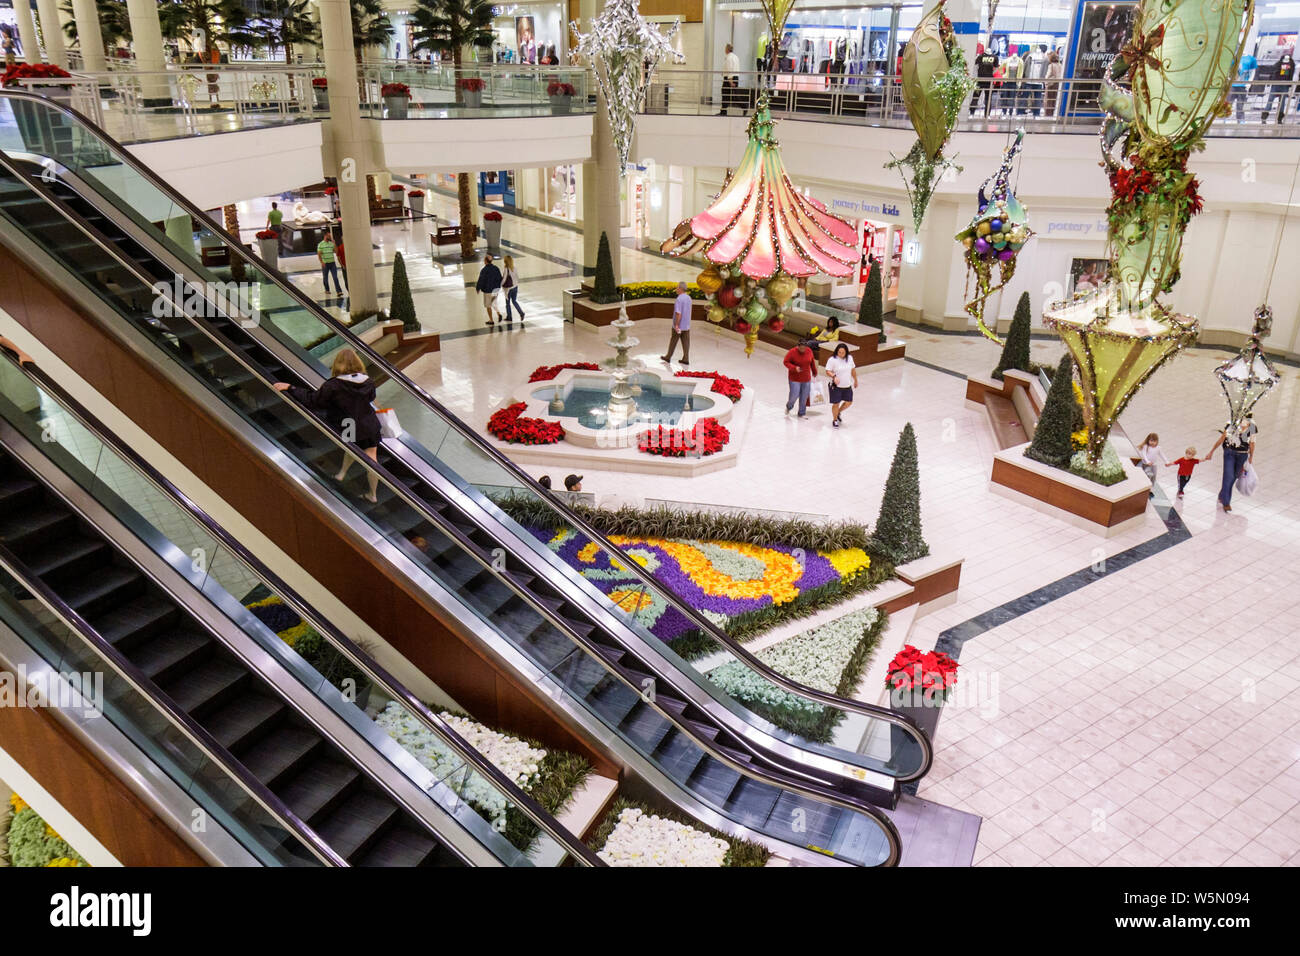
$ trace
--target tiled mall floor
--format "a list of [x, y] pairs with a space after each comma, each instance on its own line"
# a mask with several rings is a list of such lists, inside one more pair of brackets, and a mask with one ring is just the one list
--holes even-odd
[[[1087, 578], [1058, 598], [966, 641], [961, 654], [963, 696], [946, 709], [938, 730], [936, 766], [920, 786], [920, 796], [983, 816], [977, 865], [1292, 864], [1300, 861], [1300, 653], [1294, 622], [1300, 607], [1300, 452], [1289, 436], [1300, 395], [1294, 369], [1284, 368], [1284, 383], [1260, 407], [1257, 461], [1262, 489], [1226, 514], [1214, 507], [1221, 459], [1200, 466], [1178, 511], [1191, 537], [1119, 570]], [[736, 340], [696, 325], [692, 367], [737, 375], [755, 394], [752, 418], [737, 468], [688, 479], [586, 470], [584, 488], [599, 495], [664, 498], [841, 516], [873, 523], [898, 431], [909, 420], [918, 432], [925, 532], [933, 553], [966, 559], [958, 602], [917, 620], [910, 639], [926, 649], [947, 629], [1001, 606], [1166, 533], [1154, 510], [1138, 528], [1107, 540], [988, 492], [993, 443], [983, 412], [965, 407], [963, 374], [985, 374], [997, 361], [997, 347], [975, 336], [945, 335], [889, 326], [891, 338], [906, 340], [908, 356], [956, 375], [911, 362], [865, 375], [842, 429], [831, 429], [825, 410], [800, 421], [784, 417], [785, 377], [778, 356], [760, 351], [747, 360]], [[581, 236], [561, 227], [507, 215], [503, 235], [516, 254], [528, 322], [506, 330], [487, 330], [471, 285], [478, 266], [430, 258], [426, 227], [394, 224], [375, 229], [380, 288], [386, 290], [393, 251], [403, 249], [423, 326], [443, 333], [441, 369], [425, 373], [420, 382], [465, 419], [480, 427], [537, 365], [607, 356], [607, 335], [562, 323], [559, 292], [575, 284], [571, 263], [581, 258]], [[1171, 459], [1193, 444], [1204, 456], [1225, 416], [1213, 368], [1227, 352], [1195, 349], [1159, 372], [1122, 417], [1130, 436], [1157, 430]], [[695, 269], [624, 249], [624, 280], [689, 278]], [[638, 323], [636, 355], [656, 368], [668, 323]], [[283, 262], [313, 295], [321, 296], [312, 258]], [[1055, 342], [1034, 340], [1035, 357], [1048, 362], [1061, 352]], [[430, 193], [430, 211], [454, 217], [452, 201]], [[244, 211], [245, 226], [261, 226], [265, 204]], [[1160, 475], [1162, 495], [1173, 495], [1172, 468]]]

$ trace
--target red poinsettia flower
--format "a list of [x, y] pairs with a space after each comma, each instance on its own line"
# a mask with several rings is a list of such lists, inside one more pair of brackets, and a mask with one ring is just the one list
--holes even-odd
[[569, 369], [598, 371], [601, 367], [596, 364], [588, 362], [580, 362], [578, 363], [563, 363], [551, 366], [541, 366], [534, 370], [527, 381], [531, 382], [548, 381], [555, 379], [562, 370]]
[[743, 390], [743, 385], [740, 381], [717, 372], [693, 371], [679, 371], [674, 374], [678, 377], [707, 378], [714, 380], [710, 390], [734, 401], [738, 401]]
[[561, 423], [535, 418], [526, 418], [520, 417], [526, 408], [526, 402], [517, 402], [494, 413], [488, 421], [488, 431], [495, 437], [508, 442], [534, 445], [555, 443], [564, 439], [564, 431]]
[[729, 431], [713, 417], [698, 420], [693, 429], [685, 430], [660, 426], [637, 435], [638, 449], [643, 452], [668, 457], [700, 457], [714, 454], [721, 450], [730, 439]]
[[945, 694], [956, 684], [958, 663], [943, 651], [932, 651], [923, 653], [911, 645], [905, 645], [895, 656], [888, 667], [886, 679], [887, 686], [894, 690], [920, 690], [931, 692], [941, 691]]

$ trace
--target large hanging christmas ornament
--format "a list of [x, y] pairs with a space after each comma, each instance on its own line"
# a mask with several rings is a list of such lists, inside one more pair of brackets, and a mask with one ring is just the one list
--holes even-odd
[[949, 19], [942, 12], [944, 0], [933, 0], [933, 5], [923, 15], [903, 51], [902, 92], [904, 103], [918, 139], [904, 159], [893, 158], [884, 168], [900, 168], [911, 205], [914, 225], [919, 233], [937, 178], [950, 166], [961, 170], [942, 154], [975, 83], [968, 74], [966, 63]]
[[1246, 345], [1236, 357], [1217, 366], [1214, 373], [1224, 392], [1230, 414], [1227, 430], [1232, 437], [1244, 425], [1258, 401], [1277, 385], [1281, 378], [1262, 348], [1262, 341], [1271, 332], [1272, 312], [1266, 304], [1256, 309], [1252, 334]]
[[772, 130], [774, 126], [765, 92], [761, 94], [749, 124], [746, 150], [735, 170], [728, 176], [718, 197], [702, 212], [678, 225], [670, 239], [661, 244], [661, 251], [677, 257], [699, 249], [726, 282], [709, 298], [726, 311], [737, 329], [746, 328], [746, 354], [752, 354], [760, 324], [781, 319], [801, 280], [821, 272], [836, 277], [848, 277], [859, 260], [856, 231], [853, 225], [831, 214], [821, 202], [798, 193], [786, 174]]
[[[1003, 344], [997, 333], [984, 322], [984, 315], [987, 299], [1001, 290], [1014, 276], [1018, 254], [1033, 233], [1027, 223], [1027, 208], [1017, 200], [1009, 185], [1012, 168], [1023, 143], [1024, 131], [1019, 129], [1012, 144], [1005, 149], [1001, 165], [997, 173], [981, 185], [978, 196], [978, 211], [966, 229], [956, 235], [955, 239], [963, 245], [967, 271], [967, 289], [973, 276], [975, 286], [975, 295], [965, 306], [966, 312], [976, 319], [979, 330], [992, 341]], [[997, 282], [992, 280], [996, 270]]]
[[[1253, 15], [1253, 0], [1140, 0], [1130, 42], [1113, 61], [1100, 99], [1108, 114], [1101, 131], [1102, 156], [1110, 178], [1112, 201], [1108, 209], [1109, 274], [1104, 288], [1047, 307], [1043, 321], [1059, 333], [1079, 367], [1088, 432], [1087, 457], [1092, 464], [1098, 464], [1112, 424], [1144, 382], [1167, 360], [1197, 339], [1198, 327], [1195, 317], [1177, 314], [1156, 300], [1178, 281], [1183, 232], [1202, 204], [1195, 177], [1187, 171], [1188, 156], [1203, 147], [1204, 136], [1215, 116], [1228, 113], [1227, 95]], [[1131, 93], [1114, 82], [1128, 77]]]
[[666, 58], [680, 63], [685, 58], [674, 50], [670, 42], [681, 24], [675, 20], [665, 34], [639, 15], [639, 0], [607, 0], [602, 12], [591, 21], [591, 33], [582, 34], [578, 20], [571, 23], [570, 28], [578, 40], [574, 52], [588, 59], [605, 102], [616, 152], [619, 158], [620, 174], [626, 169], [637, 115], [643, 110], [647, 89], [659, 63]]

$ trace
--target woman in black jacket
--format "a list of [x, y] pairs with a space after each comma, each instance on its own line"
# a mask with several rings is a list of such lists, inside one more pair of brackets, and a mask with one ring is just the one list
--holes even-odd
[[[289, 395], [319, 415], [346, 440], [360, 446], [368, 457], [377, 462], [377, 450], [382, 438], [380, 423], [373, 406], [376, 395], [375, 384], [366, 376], [363, 364], [353, 349], [345, 348], [335, 354], [329, 379], [317, 390], [281, 383], [274, 386], [278, 391], [287, 391]], [[377, 501], [378, 474], [372, 470], [369, 474], [369, 492], [365, 498], [372, 503]], [[334, 478], [340, 482], [344, 481], [353, 463], [353, 457], [346, 453], [340, 471]]]

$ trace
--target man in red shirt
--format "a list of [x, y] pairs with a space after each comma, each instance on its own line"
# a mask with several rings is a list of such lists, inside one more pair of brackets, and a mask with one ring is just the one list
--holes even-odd
[[815, 345], [810, 345], [809, 341], [804, 340], [787, 352], [784, 358], [784, 364], [788, 371], [789, 394], [786, 410], [787, 416], [798, 401], [798, 417], [805, 417], [807, 407], [811, 391], [811, 384], [817, 373], [817, 360]]

